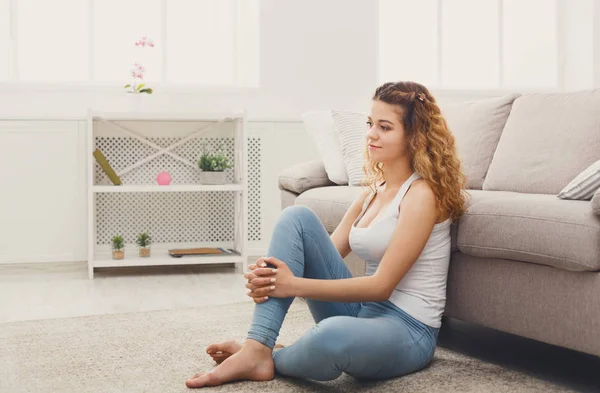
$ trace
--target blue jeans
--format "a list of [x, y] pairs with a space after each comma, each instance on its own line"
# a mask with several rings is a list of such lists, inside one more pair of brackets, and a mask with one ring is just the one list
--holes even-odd
[[[439, 329], [428, 326], [418, 321], [390, 302], [347, 303], [306, 300], [316, 325], [293, 344], [273, 353], [276, 372], [286, 376], [323, 381], [336, 379], [343, 372], [360, 379], [384, 379], [401, 376], [421, 369], [431, 361], [435, 350]], [[285, 262], [296, 277], [327, 280], [351, 278], [351, 274], [324, 227], [314, 212], [305, 206], [295, 205], [283, 210], [275, 226], [267, 255], [275, 257]], [[248, 337], [273, 349], [283, 321], [294, 298], [270, 298], [264, 303], [256, 305]]]

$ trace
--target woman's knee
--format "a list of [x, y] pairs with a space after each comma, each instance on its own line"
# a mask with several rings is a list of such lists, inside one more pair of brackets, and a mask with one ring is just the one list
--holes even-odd
[[343, 357], [347, 355], [352, 344], [345, 336], [346, 328], [351, 317], [343, 316], [334, 316], [323, 320], [313, 327], [312, 336], [310, 342], [311, 350], [326, 358], [339, 361]]
[[307, 206], [303, 205], [293, 205], [285, 208], [282, 212], [282, 216], [286, 216], [304, 220], [318, 218], [314, 212]]
[[320, 223], [320, 219], [318, 217], [309, 207], [302, 205], [292, 205], [294, 206], [289, 206], [284, 209], [281, 214], [279, 220], [283, 222], [291, 222], [295, 224], [299, 230], [305, 229], [305, 226], [311, 224]]

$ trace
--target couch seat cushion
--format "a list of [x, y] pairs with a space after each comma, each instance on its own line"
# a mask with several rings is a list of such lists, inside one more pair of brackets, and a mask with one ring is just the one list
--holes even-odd
[[[329, 233], [332, 233], [339, 224], [351, 204], [360, 194], [362, 189], [358, 186], [335, 186], [331, 187], [321, 187], [308, 190], [304, 192], [296, 198], [295, 203], [307, 206], [313, 210], [321, 220]], [[469, 197], [467, 206], [470, 206], [481, 201], [513, 195], [520, 195], [516, 193], [497, 191], [467, 190]], [[452, 240], [452, 251], [459, 250], [457, 243], [457, 235], [458, 223], [453, 223], [451, 228]]]
[[458, 246], [461, 252], [472, 256], [500, 258], [540, 264], [575, 271], [600, 271], [600, 218], [594, 214], [588, 201], [580, 201], [562, 200], [553, 195], [527, 194], [514, 193], [506, 196], [483, 199], [471, 204], [467, 211], [458, 223]]
[[332, 233], [339, 224], [353, 201], [361, 195], [363, 188], [359, 186], [330, 186], [311, 189], [299, 195], [295, 203], [297, 205], [305, 205], [315, 212], [329, 233]]
[[[469, 198], [467, 204], [467, 209], [474, 204], [481, 201], [515, 194], [515, 193], [499, 191], [491, 191], [479, 190], [476, 189], [472, 190], [466, 190], [469, 195]], [[458, 228], [460, 222], [453, 222], [451, 226], [451, 251], [458, 251], [459, 249], [457, 242]]]

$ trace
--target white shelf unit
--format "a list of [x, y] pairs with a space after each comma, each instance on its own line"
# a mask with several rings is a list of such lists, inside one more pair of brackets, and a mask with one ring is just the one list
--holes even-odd
[[[213, 114], [121, 112], [98, 112], [88, 108], [86, 141], [88, 186], [88, 275], [91, 280], [94, 276], [94, 268], [136, 266], [151, 266], [232, 263], [238, 264], [243, 271], [247, 270], [248, 248], [247, 224], [248, 220], [248, 176], [246, 122], [245, 111]], [[206, 132], [219, 133], [219, 126], [223, 127], [228, 123], [232, 123], [233, 167], [229, 174], [231, 183], [219, 185], [198, 184], [196, 176], [201, 172], [196, 163], [200, 153], [197, 147], [198, 140]], [[179, 236], [171, 236], [176, 225], [170, 214], [170, 210], [177, 210], [184, 224], [195, 225], [212, 214], [213, 221], [201, 225], [199, 232], [213, 236], [213, 232], [230, 234], [228, 228], [219, 227], [219, 214], [228, 210], [228, 202], [232, 202], [233, 214], [222, 221], [233, 223], [233, 233], [230, 239], [219, 239], [189, 240], [191, 229], [184, 229]], [[102, 151], [123, 182], [117, 187], [105, 179], [99, 180], [103, 175], [92, 153], [98, 146], [100, 138], [105, 144]], [[134, 233], [149, 232], [149, 221], [166, 241], [156, 243], [154, 234], [150, 257], [140, 258], [134, 240]], [[231, 254], [187, 256], [177, 258], [169, 256], [168, 249], [190, 247], [219, 247], [232, 250]], [[109, 238], [123, 232], [118, 223], [121, 219], [128, 221], [129, 236], [125, 238], [125, 259], [113, 260]], [[154, 176], [161, 165], [167, 166], [173, 177], [171, 184], [166, 186], [157, 185]], [[172, 127], [182, 122], [194, 126], [193, 131], [174, 136], [171, 130], [160, 131], [162, 124]], [[201, 207], [196, 204], [199, 199], [205, 201], [211, 196], [218, 201], [218, 206]], [[105, 137], [99, 137], [97, 129], [100, 124], [104, 128]], [[150, 136], [144, 134], [144, 124], [151, 126]], [[221, 193], [233, 194], [230, 198], [219, 199]], [[127, 151], [127, 146], [137, 146], [136, 152]], [[111, 128], [112, 135], [106, 136], [106, 128]], [[199, 129], [195, 123], [204, 124]]]

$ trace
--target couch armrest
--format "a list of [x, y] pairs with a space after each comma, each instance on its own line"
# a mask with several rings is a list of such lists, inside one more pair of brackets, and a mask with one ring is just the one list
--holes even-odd
[[314, 160], [293, 165], [282, 170], [279, 176], [279, 189], [284, 190], [288, 190], [298, 194], [310, 189], [319, 187], [336, 185], [328, 177], [323, 164], [321, 160]]
[[595, 193], [591, 201], [592, 208], [595, 214], [600, 216], [600, 189], [598, 189]]

